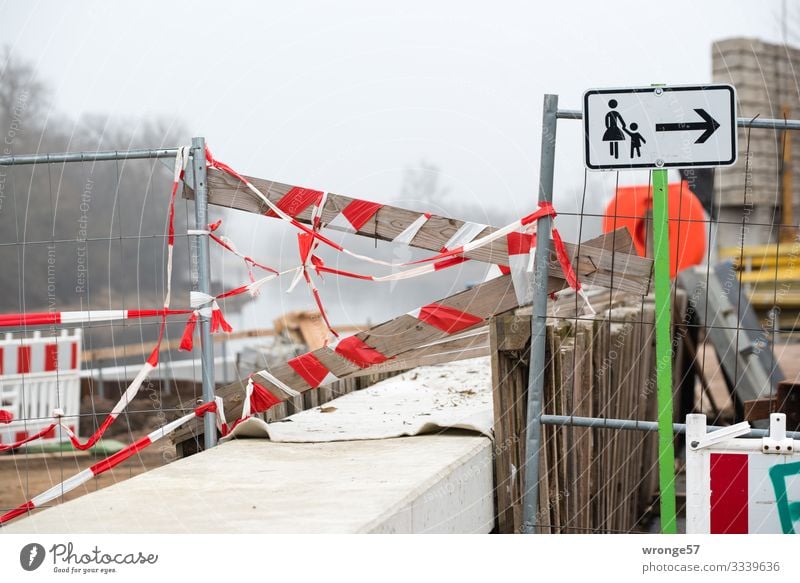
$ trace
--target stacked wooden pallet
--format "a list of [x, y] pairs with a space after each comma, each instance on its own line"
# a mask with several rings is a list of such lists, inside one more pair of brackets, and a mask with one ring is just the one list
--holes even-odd
[[[548, 351], [544, 401], [544, 414], [651, 420], [656, 418], [653, 333], [654, 309], [650, 301], [629, 297], [613, 298], [612, 306], [594, 315], [579, 315], [573, 318], [547, 320]], [[657, 491], [657, 455], [655, 435], [637, 432], [543, 425], [537, 522], [540, 532], [555, 533], [634, 531]], [[522, 523], [521, 494], [524, 458], [528, 342], [530, 316], [519, 314], [497, 317], [490, 331], [493, 353], [498, 519], [500, 532], [518, 532]]]

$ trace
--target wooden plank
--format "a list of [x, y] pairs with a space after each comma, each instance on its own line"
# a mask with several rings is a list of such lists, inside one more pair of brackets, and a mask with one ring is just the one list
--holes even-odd
[[[648, 294], [652, 269], [652, 259], [638, 257], [632, 250], [632, 242], [628, 230], [623, 228], [616, 231], [610, 239], [614, 241], [617, 253], [608, 253], [609, 248], [599, 249], [597, 245], [587, 243], [580, 245], [564, 243], [580, 280], [584, 283], [616, 288], [643, 294]], [[208, 196], [210, 204], [261, 214], [267, 213], [268, 207], [245, 187], [241, 181], [213, 168], [208, 168]], [[379, 240], [391, 241], [420, 216], [421, 212], [385, 205], [363, 225], [357, 234]], [[465, 222], [458, 219], [433, 214], [413, 240], [411, 246], [437, 252]], [[504, 237], [486, 246], [465, 255], [471, 259], [501, 265], [508, 265], [507, 245]], [[291, 189], [292, 185], [246, 176], [271, 201], [276, 203]], [[329, 192], [322, 216], [323, 225], [328, 223], [355, 198]], [[550, 275], [563, 279], [563, 273], [553, 251], [549, 263]], [[297, 221], [310, 223], [311, 207], [296, 215]], [[187, 184], [184, 189], [184, 197], [193, 200], [194, 193]], [[498, 229], [489, 225], [479, 236], [486, 236]]]
[[390, 360], [366, 369], [359, 369], [347, 377], [352, 378], [373, 374], [377, 371], [383, 372], [408, 370], [422, 366], [428, 366], [486, 356], [490, 353], [489, 347], [488, 330], [482, 330], [477, 333], [473, 332], [469, 335], [429, 345], [400, 354]]
[[[495, 445], [495, 484], [498, 518], [498, 529], [500, 533], [514, 533], [522, 531], [522, 484], [524, 472], [524, 446], [526, 427], [525, 421], [527, 380], [527, 364], [526, 355], [529, 351], [530, 325], [530, 315], [515, 313], [496, 316], [489, 321], [489, 332], [492, 375]], [[547, 512], [546, 499], [544, 495], [538, 511], [543, 514]]]

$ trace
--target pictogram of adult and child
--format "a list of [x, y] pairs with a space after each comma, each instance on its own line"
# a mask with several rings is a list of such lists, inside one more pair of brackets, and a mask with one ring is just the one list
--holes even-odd
[[632, 123], [628, 126], [620, 113], [616, 110], [618, 103], [615, 99], [611, 99], [608, 103], [610, 110], [605, 117], [605, 124], [606, 130], [603, 135], [603, 142], [609, 142], [609, 152], [615, 159], [619, 159], [619, 143], [626, 140], [625, 135], [627, 134], [630, 138], [630, 158], [641, 157], [641, 145], [647, 142], [638, 130], [638, 123]]

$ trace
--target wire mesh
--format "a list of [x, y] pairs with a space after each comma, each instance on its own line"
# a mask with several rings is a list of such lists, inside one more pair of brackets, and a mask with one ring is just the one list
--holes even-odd
[[[0, 281], [0, 313], [5, 315], [81, 311], [160, 309], [166, 290], [167, 215], [173, 166], [158, 159], [133, 159], [123, 151], [99, 160], [43, 161], [30, 165], [0, 165], [0, 263], [5, 271]], [[53, 408], [69, 411], [61, 420], [75, 429], [81, 441], [96, 431], [142, 366], [158, 337], [161, 319], [96, 321], [3, 327], [5, 355], [0, 357], [0, 408], [16, 412], [11, 424], [0, 426], [5, 444], [27, 436], [53, 420]], [[184, 322], [170, 318], [166, 327], [163, 348], [158, 365], [132, 401], [95, 447], [87, 451], [75, 451], [60, 427], [46, 437], [0, 455], [0, 513], [12, 509], [113, 452], [185, 412], [180, 403], [192, 402], [201, 394], [199, 361], [190, 354], [178, 354], [173, 341], [180, 336]], [[167, 440], [49, 504], [50, 506], [174, 460], [174, 447]], [[192, 280], [191, 243], [186, 234], [190, 203], [179, 198], [176, 204], [185, 208], [176, 214], [176, 242], [172, 287], [175, 307], [188, 307]], [[50, 344], [57, 346], [76, 337], [79, 344], [72, 357], [77, 363], [64, 362], [70, 353], [59, 350], [47, 371], [26, 374], [9, 366], [23, 362], [17, 357], [27, 354], [27, 367]], [[78, 391], [66, 391], [68, 383]]]

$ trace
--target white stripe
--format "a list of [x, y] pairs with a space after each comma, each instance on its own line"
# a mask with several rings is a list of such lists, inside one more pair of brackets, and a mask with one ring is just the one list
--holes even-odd
[[190, 308], [198, 308], [214, 301], [215, 298], [212, 296], [203, 292], [197, 291], [190, 291]]
[[429, 219], [425, 214], [422, 214], [397, 236], [393, 240], [393, 242], [406, 245], [410, 245], [414, 238], [422, 227]]
[[14, 344], [5, 344], [3, 347], [3, 370], [5, 375], [18, 374], [17, 360], [18, 352], [18, 346], [15, 342]]
[[321, 218], [327, 201], [328, 192], [323, 192], [319, 200], [319, 203], [313, 207], [311, 217], [311, 222], [312, 228], [317, 217]]
[[169, 308], [171, 300], [172, 273], [173, 269], [173, 257], [174, 245], [168, 245], [167, 267], [166, 278], [166, 290], [164, 304], [164, 308]]
[[113, 408], [110, 414], [115, 417], [119, 415], [135, 397], [143, 382], [154, 368], [148, 361], [147, 361], [128, 387], [122, 397]]
[[[520, 230], [523, 227], [521, 219], [514, 222], [496, 231], [478, 239], [476, 239], [464, 245], [463, 253], [465, 253], [479, 248], [507, 235], [512, 232]], [[535, 233], [535, 227], [530, 231]]]
[[286, 291], [286, 293], [291, 293], [300, 281], [302, 277], [303, 273], [303, 266], [297, 268], [294, 276], [289, 286]]
[[532, 294], [533, 288], [531, 275], [528, 270], [529, 260], [529, 256], [524, 254], [519, 254], [515, 255], [509, 255], [509, 266], [511, 273], [511, 277], [518, 303], [521, 307], [532, 302]]
[[336, 217], [326, 225], [326, 227], [348, 232], [352, 233], [356, 233], [357, 231], [354, 227], [349, 221], [344, 214], [340, 212]]
[[263, 285], [269, 281], [274, 279], [279, 275], [275, 274], [272, 274], [256, 280], [248, 284], [247, 287], [248, 291], [251, 296], [255, 296]]
[[[187, 235], [194, 236], [210, 235], [210, 231], [206, 229], [187, 229]], [[220, 237], [221, 241], [224, 238]]]
[[96, 310], [92, 311], [65, 311], [61, 312], [61, 324], [76, 323], [80, 323], [92, 321], [96, 322], [126, 319], [128, 315], [128, 310]]
[[167, 435], [196, 416], [194, 413], [189, 413], [151, 432], [147, 436], [151, 443], [155, 442]]
[[295, 397], [300, 395], [300, 392], [293, 389], [284, 383], [279, 379], [266, 370], [262, 370], [257, 373], [271, 383], [291, 397]]
[[85, 483], [95, 476], [90, 469], [86, 468], [80, 472], [70, 477], [31, 499], [35, 507], [40, 507], [64, 494], [73, 490], [79, 486]]
[[245, 391], [245, 397], [243, 403], [242, 410], [240, 418], [245, 419], [251, 415], [251, 398], [254, 387], [252, 378], [248, 378], [248, 380]]
[[417, 319], [419, 319], [420, 311], [421, 313], [421, 308], [418, 308], [406, 313], [409, 315]]
[[173, 171], [173, 182], [176, 182], [180, 180], [180, 174], [182, 170], [185, 170], [188, 164], [190, 146], [183, 146], [178, 148]]
[[[44, 357], [45, 353], [44, 344], [40, 342], [35, 342], [30, 344], [29, 372], [31, 373], [44, 372]], [[36, 332], [37, 338], [38, 339], [39, 332]]]
[[410, 269], [400, 271], [384, 276], [371, 276], [372, 281], [380, 282], [393, 281], [397, 281], [412, 278], [436, 271], [435, 263], [430, 263], [430, 264], [418, 266]]
[[451, 250], [465, 245], [473, 241], [488, 225], [469, 222], [465, 222], [453, 235], [443, 247], [447, 250]]
[[329, 371], [326, 375], [322, 380], [319, 386], [324, 386], [339, 380], [339, 378], [331, 372]]
[[227, 425], [227, 422], [224, 409], [224, 402], [223, 398], [217, 395], [214, 398], [217, 408], [217, 426], [221, 434], [223, 431], [223, 425]]

